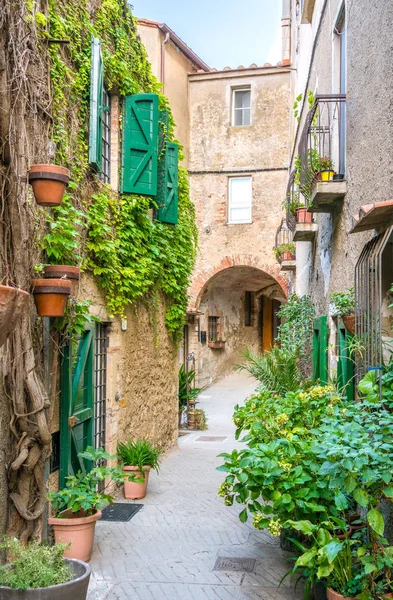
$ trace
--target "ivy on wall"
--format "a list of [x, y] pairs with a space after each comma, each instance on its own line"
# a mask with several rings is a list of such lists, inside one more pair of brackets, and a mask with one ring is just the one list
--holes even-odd
[[[187, 303], [187, 289], [195, 258], [197, 235], [194, 207], [189, 197], [189, 189], [186, 171], [179, 167], [179, 222], [175, 227], [149, 219], [149, 199], [145, 197], [119, 194], [103, 183], [88, 168], [88, 136], [91, 48], [91, 35], [101, 40], [106, 86], [113, 94], [124, 95], [143, 92], [159, 93], [159, 109], [167, 109], [169, 113], [168, 139], [173, 140], [174, 124], [168, 100], [160, 91], [160, 85], [152, 74], [145, 49], [137, 34], [136, 24], [126, 0], [103, 0], [93, 15], [89, 11], [89, 2], [85, 0], [68, 0], [66, 4], [58, 0], [49, 0], [49, 33], [43, 28], [43, 33], [56, 40], [69, 40], [67, 45], [50, 44], [53, 127], [52, 138], [56, 145], [56, 163], [69, 167], [74, 187], [70, 195], [73, 208], [80, 215], [74, 229], [87, 227], [87, 234], [74, 236], [83, 246], [75, 251], [84, 258], [82, 266], [94, 274], [105, 293], [109, 315], [123, 315], [126, 306], [160, 291], [165, 294], [167, 307], [166, 316], [167, 327], [176, 337], [182, 329]], [[63, 211], [53, 211], [54, 228], [61, 236]], [[70, 222], [66, 233], [70, 237]], [[57, 256], [56, 261], [61, 262], [61, 256]]]

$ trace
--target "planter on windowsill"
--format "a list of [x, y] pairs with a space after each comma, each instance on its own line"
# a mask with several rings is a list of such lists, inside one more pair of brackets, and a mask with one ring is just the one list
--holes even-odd
[[225, 345], [226, 341], [221, 340], [219, 341], [209, 341], [208, 343], [208, 347], [215, 349], [221, 349], [225, 347]]
[[28, 182], [32, 185], [33, 191], [37, 204], [50, 207], [59, 206], [62, 201], [66, 187], [69, 181], [70, 175], [69, 169], [60, 166], [48, 164], [37, 164], [31, 166], [28, 175]]
[[66, 265], [49, 265], [44, 267], [44, 279], [63, 279], [70, 282], [72, 285], [72, 292], [75, 292], [79, 281], [80, 275], [80, 271], [79, 267]]
[[4, 344], [7, 338], [15, 328], [18, 321], [27, 307], [30, 294], [18, 288], [2, 285], [0, 285], [0, 347]]
[[32, 290], [38, 315], [42, 317], [60, 317], [64, 315], [67, 302], [72, 290], [72, 286], [71, 282], [65, 279], [38, 279], [32, 281]]

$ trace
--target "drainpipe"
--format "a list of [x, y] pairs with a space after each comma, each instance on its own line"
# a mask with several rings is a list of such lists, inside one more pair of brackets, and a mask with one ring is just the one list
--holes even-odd
[[165, 81], [164, 83], [165, 77], [165, 47], [168, 42], [170, 38], [170, 34], [171, 33], [167, 32], [161, 46], [161, 81], [163, 85], [163, 87], [162, 91], [164, 92], [165, 88]]

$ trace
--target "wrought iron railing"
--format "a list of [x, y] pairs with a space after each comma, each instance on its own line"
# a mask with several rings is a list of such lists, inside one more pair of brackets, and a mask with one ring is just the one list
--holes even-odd
[[275, 252], [277, 260], [281, 263], [282, 257], [285, 252], [289, 252], [294, 255], [293, 232], [289, 227], [286, 218], [282, 218], [280, 225], [277, 229], [275, 239]]
[[285, 204], [286, 214], [286, 222], [288, 227], [290, 231], [294, 232], [296, 225], [296, 219], [294, 215], [295, 210], [299, 205], [299, 195], [300, 193], [298, 187], [295, 183], [296, 171], [294, 170], [290, 175], [288, 182], [286, 193], [286, 200]]
[[336, 95], [317, 95], [313, 106], [308, 114], [300, 140], [298, 149], [300, 160], [300, 190], [306, 201], [306, 205], [310, 205], [310, 198], [316, 182], [321, 176], [321, 172], [336, 172], [336, 179], [343, 179], [345, 175], [345, 146], [346, 94]]

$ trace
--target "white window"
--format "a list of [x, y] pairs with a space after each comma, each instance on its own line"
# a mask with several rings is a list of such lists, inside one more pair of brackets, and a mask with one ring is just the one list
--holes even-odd
[[232, 224], [241, 223], [252, 223], [252, 180], [250, 176], [247, 177], [233, 177], [229, 178], [228, 209], [228, 223]]
[[243, 89], [239, 89], [233, 90], [232, 103], [233, 110], [232, 113], [232, 126], [249, 126], [251, 123], [251, 92], [250, 88], [245, 88]]

